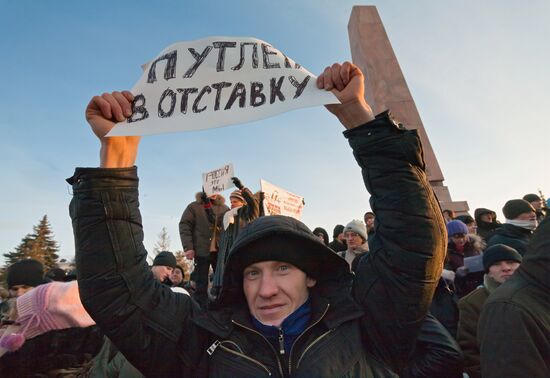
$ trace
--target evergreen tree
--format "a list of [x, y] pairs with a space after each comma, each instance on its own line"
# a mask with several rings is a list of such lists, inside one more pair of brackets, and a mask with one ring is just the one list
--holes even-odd
[[170, 238], [166, 229], [166, 227], [163, 227], [161, 231], [158, 235], [158, 239], [155, 245], [153, 250], [156, 256], [159, 252], [165, 251], [169, 251], [170, 247]]
[[9, 252], [4, 254], [8, 266], [20, 260], [30, 258], [40, 261], [44, 266], [46, 270], [54, 267], [57, 265], [59, 248], [57, 243], [53, 238], [53, 234], [46, 215], [44, 215], [37, 225], [33, 227], [33, 234], [27, 234], [13, 252]]

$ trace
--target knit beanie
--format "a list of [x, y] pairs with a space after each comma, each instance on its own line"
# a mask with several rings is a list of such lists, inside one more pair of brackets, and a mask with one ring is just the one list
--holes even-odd
[[343, 231], [344, 233], [344, 226], [342, 225], [337, 225], [334, 227], [333, 234], [333, 238], [337, 238]]
[[501, 261], [511, 260], [520, 263], [522, 262], [522, 257], [515, 249], [503, 244], [496, 244], [486, 249], [483, 253], [483, 265], [487, 273], [491, 265]]
[[532, 194], [527, 194], [523, 197], [523, 201], [524, 200], [530, 203], [536, 201], [541, 201], [541, 198], [536, 194], [530, 193]]
[[18, 285], [24, 285], [32, 287], [35, 287], [44, 283], [43, 274], [44, 276], [43, 265], [39, 261], [32, 259], [27, 259], [16, 262], [9, 267], [8, 266], [6, 280], [9, 288]]
[[467, 225], [471, 223], [475, 222], [474, 218], [469, 215], [460, 215], [455, 218], [457, 220], [463, 221], [462, 222]]
[[41, 285], [19, 297], [16, 303], [18, 314], [16, 321], [21, 326], [17, 332], [4, 335], [0, 340], [0, 346], [11, 351], [19, 349], [27, 340], [50, 331], [76, 327], [86, 328], [95, 324], [84, 308], [80, 300], [77, 281], [57, 282]]
[[520, 215], [526, 213], [535, 212], [535, 210], [530, 203], [523, 199], [514, 199], [506, 202], [502, 210], [504, 215], [506, 219], [512, 220], [516, 218]]
[[449, 236], [450, 237], [457, 234], [468, 234], [469, 231], [467, 226], [462, 221], [458, 220], [453, 220], [446, 224], [447, 230], [447, 232]]
[[162, 251], [154, 258], [153, 262], [153, 266], [165, 266], [175, 268], [177, 264], [174, 254], [168, 251]]
[[347, 224], [344, 230], [344, 232], [354, 232], [358, 234], [362, 237], [364, 241], [368, 241], [368, 237], [367, 233], [366, 226], [362, 221], [358, 220], [353, 220]]
[[242, 194], [240, 190], [235, 190], [230, 194], [230, 198], [235, 198], [240, 201], [244, 204], [246, 203], [246, 201]]

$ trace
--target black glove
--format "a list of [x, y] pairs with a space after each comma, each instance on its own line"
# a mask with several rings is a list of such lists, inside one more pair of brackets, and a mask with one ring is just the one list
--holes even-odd
[[201, 194], [201, 199], [203, 203], [204, 207], [210, 206], [211, 202], [210, 198], [208, 197], [204, 191]]
[[244, 187], [239, 179], [240, 178], [234, 177], [231, 178], [231, 179], [236, 187], [240, 190], [242, 190]]

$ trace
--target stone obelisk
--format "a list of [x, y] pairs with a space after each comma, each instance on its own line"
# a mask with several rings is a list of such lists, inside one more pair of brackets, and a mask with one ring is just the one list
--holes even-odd
[[448, 188], [443, 185], [444, 177], [415, 104], [379, 15], [375, 6], [354, 6], [349, 20], [348, 29], [353, 63], [357, 65], [363, 72], [365, 76], [365, 95], [366, 99], [376, 114], [385, 110], [390, 109], [395, 118], [411, 129], [417, 129], [423, 145], [428, 178], [438, 198], [442, 208], [454, 210], [458, 215], [467, 213], [469, 209], [466, 201], [452, 201]]

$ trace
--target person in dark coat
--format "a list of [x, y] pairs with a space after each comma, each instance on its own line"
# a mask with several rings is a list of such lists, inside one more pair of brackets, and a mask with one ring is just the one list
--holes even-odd
[[532, 193], [528, 194], [526, 194], [523, 198], [523, 199], [531, 204], [535, 210], [536, 214], [537, 220], [540, 223], [546, 216], [546, 210], [543, 204], [541, 197], [536, 194]]
[[477, 208], [474, 213], [474, 217], [477, 225], [477, 234], [483, 238], [486, 242], [490, 238], [495, 230], [501, 226], [501, 224], [496, 218], [496, 213], [492, 210], [484, 208]]
[[447, 255], [445, 264], [445, 268], [456, 272], [458, 268], [464, 266], [464, 258], [479, 255], [481, 252], [480, 246], [474, 243], [470, 238], [468, 233], [469, 231], [466, 225], [461, 220], [453, 220], [447, 223], [447, 231], [449, 239], [447, 250]]
[[302, 223], [290, 217], [278, 216], [260, 217], [241, 230], [228, 256], [218, 311], [205, 309], [188, 296], [176, 294], [154, 279], [147, 266], [138, 201], [138, 181], [135, 163], [139, 138], [120, 139], [103, 137], [114, 125], [112, 114], [120, 121], [130, 114], [132, 95], [128, 92], [93, 97], [86, 112], [88, 120], [102, 144], [101, 168], [78, 168], [68, 181], [74, 187], [70, 210], [73, 222], [78, 278], [83, 302], [100, 327], [130, 361], [146, 376], [323, 377], [347, 376], [360, 377], [396, 377], [407, 367], [442, 268], [446, 241], [446, 230], [437, 199], [427, 180], [420, 139], [417, 132], [400, 126], [385, 112], [375, 117], [364, 99], [364, 77], [356, 66], [347, 62], [329, 66], [317, 81], [318, 87], [333, 91], [341, 103], [327, 106], [348, 130], [343, 134], [349, 141], [362, 172], [378, 221], [372, 252], [367, 255], [354, 278], [345, 261], [326, 246]]
[[492, 293], [485, 303], [479, 320], [478, 333], [478, 342], [480, 346], [481, 370], [483, 378], [510, 377], [528, 377], [537, 378], [550, 377], [550, 218], [546, 218], [536, 231], [520, 266], [510, 278]]
[[334, 227], [333, 232], [333, 241], [328, 244], [329, 248], [336, 252], [339, 252], [347, 250], [347, 246], [345, 241], [344, 230], [344, 226], [339, 224]]
[[506, 202], [503, 208], [503, 212], [507, 222], [494, 232], [488, 241], [487, 246], [502, 244], [508, 245], [518, 251], [521, 255], [525, 254], [531, 236], [538, 224], [536, 217], [535, 209], [526, 201], [522, 199], [515, 199]]
[[483, 263], [485, 271], [483, 285], [461, 299], [458, 304], [459, 308], [459, 322], [458, 327], [457, 340], [464, 354], [464, 371], [472, 378], [481, 377], [480, 353], [477, 341], [477, 329], [479, 317], [484, 304], [491, 293], [504, 282], [511, 277], [522, 261], [521, 255], [513, 249], [507, 246], [501, 244], [490, 247], [483, 254]]
[[328, 246], [329, 242], [329, 239], [327, 231], [323, 228], [321, 227], [317, 227], [313, 230], [313, 234], [317, 236], [324, 244]]

